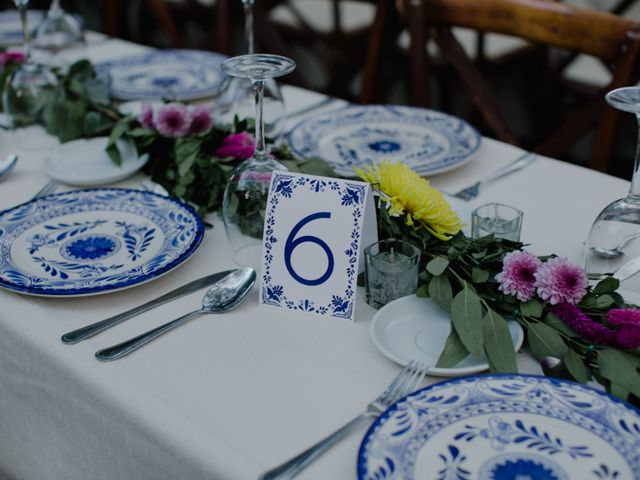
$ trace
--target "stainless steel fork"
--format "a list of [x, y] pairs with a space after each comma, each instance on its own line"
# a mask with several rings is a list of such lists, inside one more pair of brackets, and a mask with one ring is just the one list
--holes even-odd
[[35, 199], [48, 195], [54, 192], [57, 188], [59, 184], [55, 180], [51, 180], [40, 189], [32, 198], [32, 200]]
[[368, 418], [373, 416], [377, 416], [396, 401], [417, 389], [425, 375], [428, 367], [411, 361], [382, 393], [374, 400], [368, 404], [366, 411], [359, 415], [339, 429], [295, 457], [261, 475], [258, 480], [292, 479], [311, 463]]
[[501, 177], [509, 173], [522, 169], [536, 159], [536, 153], [527, 152], [519, 157], [515, 160], [501, 168], [489, 174], [485, 177], [470, 186], [463, 189], [452, 195], [454, 197], [467, 201], [474, 199], [478, 196], [480, 186], [483, 184]]

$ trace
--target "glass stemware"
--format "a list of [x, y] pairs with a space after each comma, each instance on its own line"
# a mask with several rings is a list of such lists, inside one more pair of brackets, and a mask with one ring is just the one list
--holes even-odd
[[263, 114], [263, 98], [265, 81], [290, 73], [295, 67], [295, 63], [288, 58], [276, 55], [252, 54], [230, 58], [222, 64], [222, 68], [228, 75], [241, 79], [250, 79], [254, 94], [255, 106], [255, 149], [252, 158], [243, 161], [233, 172], [225, 189], [223, 200], [223, 216], [226, 234], [233, 251], [233, 261], [241, 266], [252, 267], [257, 270], [261, 270], [261, 245], [264, 223], [264, 215], [272, 173], [277, 170], [287, 169], [268, 154], [266, 147]]
[[34, 47], [41, 49], [55, 52], [70, 45], [84, 41], [84, 32], [81, 24], [76, 17], [65, 12], [60, 5], [60, 0], [52, 0], [52, 2], [46, 16], [36, 30], [34, 36]]
[[[253, 97], [253, 90], [250, 83], [241, 78], [235, 77], [229, 77], [216, 101], [216, 109], [220, 114], [223, 121], [231, 122], [236, 115], [240, 118], [247, 118], [253, 115], [251, 98]], [[282, 136], [285, 111], [284, 102], [279, 85], [272, 79], [267, 79], [264, 85], [263, 99], [264, 104], [265, 130], [267, 136], [277, 141]], [[242, 0], [245, 19], [245, 47], [247, 55], [255, 53], [254, 34], [254, 0]]]
[[22, 25], [25, 60], [8, 78], [3, 93], [2, 103], [4, 112], [8, 114], [14, 128], [28, 125], [36, 122], [42, 112], [45, 101], [57, 84], [57, 78], [49, 69], [32, 61], [31, 54], [31, 43], [27, 12], [29, 0], [13, 0], [19, 12]]
[[613, 107], [623, 111], [635, 114], [638, 122], [639, 133], [635, 156], [635, 161], [630, 190], [626, 197], [615, 201], [605, 207], [595, 220], [586, 242], [586, 269], [588, 273], [597, 274], [614, 273], [619, 268], [631, 260], [640, 256], [640, 107], [640, 87], [625, 87], [609, 92], [606, 96], [606, 101]]

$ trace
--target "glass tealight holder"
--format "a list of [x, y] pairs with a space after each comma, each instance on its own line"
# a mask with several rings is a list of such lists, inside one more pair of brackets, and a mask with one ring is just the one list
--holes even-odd
[[420, 259], [420, 250], [412, 244], [397, 239], [388, 239], [380, 241], [369, 246], [365, 250], [365, 280], [366, 300], [369, 305], [377, 309], [398, 298], [416, 293], [418, 280], [418, 270]]
[[501, 238], [517, 242], [520, 238], [523, 216], [523, 212], [513, 207], [498, 203], [489, 203], [479, 207], [473, 211], [471, 215], [472, 225], [472, 237], [476, 239], [492, 234], [497, 238]]

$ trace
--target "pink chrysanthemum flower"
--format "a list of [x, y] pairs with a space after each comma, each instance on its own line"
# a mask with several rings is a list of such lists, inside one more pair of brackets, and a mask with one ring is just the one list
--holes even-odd
[[612, 309], [607, 313], [607, 321], [612, 325], [623, 327], [634, 327], [640, 328], [640, 309], [626, 308], [618, 308]]
[[153, 120], [157, 130], [164, 135], [172, 137], [182, 137], [188, 133], [191, 123], [191, 116], [186, 106], [178, 103], [170, 103], [159, 108], [155, 114]]
[[502, 271], [496, 275], [496, 279], [500, 284], [498, 289], [506, 294], [515, 295], [520, 301], [527, 301], [533, 298], [536, 290], [535, 285], [535, 274], [542, 262], [534, 255], [528, 252], [520, 251], [514, 251], [506, 254], [504, 258]]
[[582, 337], [597, 344], [606, 345], [611, 345], [614, 341], [614, 332], [603, 325], [594, 321], [579, 308], [577, 306], [567, 303], [562, 303], [552, 308], [550, 311], [562, 320]]
[[632, 350], [640, 348], [640, 328], [636, 327], [623, 327], [615, 332], [614, 341], [616, 345], [623, 348]]
[[542, 264], [535, 274], [537, 293], [540, 298], [554, 305], [563, 303], [578, 304], [587, 292], [588, 280], [585, 271], [580, 267], [570, 262], [565, 257], [554, 257]]
[[153, 118], [153, 110], [150, 104], [146, 103], [143, 103], [141, 112], [138, 117], [139, 123], [144, 127], [148, 129], [155, 129], [155, 126]]
[[215, 152], [216, 156], [221, 157], [231, 157], [242, 160], [249, 158], [254, 154], [254, 136], [246, 132], [241, 132], [239, 133], [229, 135], [222, 140], [222, 144]]
[[204, 132], [210, 129], [213, 124], [213, 118], [210, 111], [208, 107], [202, 106], [196, 106], [191, 112], [191, 123], [189, 133], [195, 134]]

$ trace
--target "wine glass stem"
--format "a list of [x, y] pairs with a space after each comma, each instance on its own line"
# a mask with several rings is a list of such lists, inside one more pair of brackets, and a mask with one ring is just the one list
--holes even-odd
[[255, 102], [256, 117], [255, 124], [255, 146], [254, 159], [261, 160], [266, 158], [267, 154], [264, 133], [263, 106], [263, 102], [264, 80], [252, 80]]
[[640, 172], [639, 174], [640, 166], [640, 114], [636, 114], [636, 118], [638, 122], [638, 133], [636, 149], [635, 154], [635, 159], [633, 172], [630, 189], [629, 196], [630, 197], [637, 202], [640, 202]]
[[249, 0], [247, 1], [243, 1], [245, 21], [245, 38], [246, 48], [247, 54], [254, 54], [254, 0]]
[[25, 57], [25, 61], [28, 62], [30, 61], [31, 53], [31, 41], [29, 27], [28, 22], [27, 9], [26, 5], [18, 7], [18, 8], [23, 31], [24, 51]]

